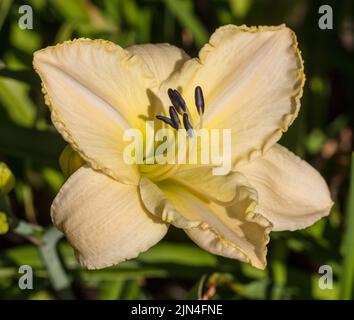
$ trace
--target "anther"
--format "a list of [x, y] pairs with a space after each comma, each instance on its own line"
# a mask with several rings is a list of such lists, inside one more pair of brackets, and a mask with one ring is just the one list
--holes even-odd
[[195, 89], [195, 104], [197, 108], [197, 109], [199, 115], [203, 115], [204, 113], [204, 106], [205, 108], [203, 93], [202, 88], [199, 86], [198, 85]]
[[189, 120], [188, 115], [189, 114], [185, 113], [183, 115], [183, 121], [184, 127], [186, 130], [189, 136], [192, 137], [193, 135], [193, 129], [192, 125], [191, 125]]
[[186, 104], [183, 98], [177, 90], [174, 90], [170, 88], [169, 90], [168, 88], [168, 95], [173, 105], [177, 111], [178, 113], [182, 115], [186, 110]]
[[186, 112], [186, 103], [184, 99], [180, 93], [176, 90], [174, 90], [175, 95], [180, 105], [181, 109], [185, 112]]
[[175, 129], [179, 129], [176, 127], [175, 126], [175, 125], [173, 121], [169, 118], [161, 115], [157, 115], [156, 117], [159, 121], [160, 120], [169, 125], [173, 128]]
[[174, 125], [174, 126], [176, 129], [180, 129], [181, 127], [181, 123], [176, 110], [173, 106], [170, 106], [169, 109], [169, 113], [171, 120]]

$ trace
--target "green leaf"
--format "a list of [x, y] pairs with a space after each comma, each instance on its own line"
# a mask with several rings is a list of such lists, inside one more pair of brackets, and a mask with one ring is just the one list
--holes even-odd
[[164, 0], [165, 4], [172, 14], [179, 22], [182, 26], [190, 31], [194, 37], [195, 42], [198, 47], [200, 47], [206, 43], [208, 39], [208, 34], [206, 30], [200, 21], [193, 12], [189, 2], [181, 0], [180, 1], [170, 0]]
[[59, 191], [60, 187], [62, 186], [64, 182], [64, 178], [62, 174], [57, 170], [53, 169], [49, 167], [46, 167], [42, 169], [42, 174], [43, 178], [53, 191], [55, 192]]
[[34, 129], [25, 128], [18, 126], [7, 124], [0, 124], [0, 153], [20, 158], [21, 159], [29, 159], [40, 163], [45, 164], [58, 168], [58, 159], [61, 152], [65, 145], [65, 143], [57, 133], [49, 131], [41, 131]]
[[130, 280], [126, 282], [125, 286], [121, 299], [128, 300], [132, 300], [141, 299], [140, 283], [138, 280], [134, 279], [135, 280]]
[[9, 249], [4, 252], [4, 257], [11, 260], [14, 263], [18, 266], [23, 265], [30, 265], [32, 268], [37, 269], [43, 269], [44, 265], [39, 255], [38, 251], [36, 247], [31, 245], [27, 245], [23, 246], [19, 246]]
[[139, 279], [148, 277], [157, 278], [164, 278], [168, 276], [168, 271], [161, 268], [155, 267], [125, 267], [122, 263], [116, 267], [99, 270], [92, 270], [88, 271], [83, 269], [79, 271], [81, 278], [85, 281], [89, 283], [100, 281], [112, 281], [120, 279], [124, 280], [131, 279]]
[[88, 15], [86, 9], [84, 5], [84, 1], [81, 0], [77, 1], [70, 1], [54, 0], [50, 0], [50, 7], [52, 7], [56, 13], [58, 13], [63, 17], [68, 20], [75, 20], [73, 19], [83, 20], [88, 19]]
[[31, 126], [35, 120], [36, 110], [35, 106], [30, 99], [28, 95], [28, 90], [27, 86], [12, 79], [0, 77], [0, 104], [4, 107], [7, 112], [9, 117], [17, 124], [25, 126]]
[[121, 279], [114, 279], [116, 280], [107, 281], [103, 281], [100, 285], [100, 293], [98, 298], [101, 300], [113, 300], [118, 299], [121, 295], [123, 291], [125, 282]]
[[344, 243], [345, 252], [343, 262], [343, 267], [340, 285], [340, 290], [339, 299], [352, 300], [354, 281], [354, 222], [354, 153], [352, 153], [351, 163], [350, 184], [348, 196], [348, 200], [346, 216], [346, 231], [343, 239]]
[[41, 39], [40, 35], [33, 30], [29, 29], [25, 29], [23, 30], [18, 27], [18, 23], [16, 20], [12, 23], [11, 28], [11, 38], [10, 36], [11, 45], [16, 48], [29, 55], [32, 55], [32, 53], [40, 48], [41, 44]]
[[73, 37], [73, 34], [75, 31], [76, 26], [77, 28], [78, 22], [75, 20], [71, 21], [68, 21], [63, 23], [60, 28], [58, 32], [54, 41], [54, 43], [60, 43], [69, 40]]
[[143, 262], [148, 263], [170, 263], [191, 266], [217, 267], [217, 260], [216, 256], [212, 255], [196, 246], [192, 244], [161, 242], [147, 251], [141, 254], [138, 259]]
[[240, 18], [241, 19], [245, 17], [248, 13], [252, 5], [253, 1], [254, 0], [230, 0], [231, 11], [236, 18]]
[[237, 283], [233, 285], [234, 290], [241, 296], [245, 298], [254, 299], [266, 299], [267, 297], [267, 291], [270, 284], [270, 282], [267, 278], [263, 280], [257, 281], [253, 281], [247, 284], [237, 284]]

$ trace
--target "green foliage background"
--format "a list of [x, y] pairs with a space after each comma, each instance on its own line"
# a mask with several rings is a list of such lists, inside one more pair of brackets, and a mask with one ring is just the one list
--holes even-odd
[[[30, 0], [26, 1], [0, 0], [0, 160], [5, 161], [14, 173], [17, 181], [16, 188], [8, 196], [14, 215], [23, 224], [0, 237], [0, 299], [45, 299], [68, 298], [95, 299], [197, 298], [206, 293], [213, 299], [352, 299], [354, 263], [354, 177], [350, 178], [354, 115], [354, 4], [352, 0], [324, 1], [332, 6], [334, 14], [334, 30], [321, 30], [318, 26], [318, 8], [325, 2], [317, 0], [139, 0]], [[32, 54], [37, 49], [76, 37], [104, 38], [115, 42], [124, 47], [134, 43], [157, 42], [168, 42], [184, 48], [190, 55], [195, 55], [216, 27], [229, 23], [255, 25], [273, 25], [285, 23], [296, 31], [303, 54], [307, 79], [300, 116], [281, 142], [299, 155], [305, 158], [323, 174], [329, 185], [335, 205], [329, 218], [323, 219], [310, 228], [296, 232], [273, 233], [269, 249], [267, 270], [259, 271], [245, 264], [215, 256], [201, 250], [180, 231], [172, 227], [165, 240], [135, 260], [123, 263], [119, 266], [99, 271], [82, 270], [76, 262], [71, 248], [64, 240], [60, 241], [59, 250], [65, 266], [65, 273], [61, 274], [48, 260], [48, 250], [37, 242], [44, 236], [53, 237], [49, 215], [50, 203], [64, 180], [58, 166], [58, 157], [65, 144], [50, 124], [48, 111], [44, 104], [39, 81], [32, 68]], [[18, 289], [19, 265], [30, 264], [34, 270], [34, 290], [22, 290]], [[22, 30], [18, 27], [19, 5], [30, 4], [34, 13], [34, 30]], [[326, 264], [333, 267], [334, 281], [332, 290], [319, 290], [319, 267]], [[26, 227], [39, 226], [37, 235], [26, 232]], [[349, 191], [350, 179], [353, 185]]]

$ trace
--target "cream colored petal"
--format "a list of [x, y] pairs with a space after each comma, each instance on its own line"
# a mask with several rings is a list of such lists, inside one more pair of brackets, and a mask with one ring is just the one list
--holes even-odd
[[87, 167], [82, 167], [72, 175], [59, 192], [52, 205], [51, 211], [53, 222], [64, 234], [74, 249], [81, 265], [90, 269], [96, 269], [106, 267], [138, 256], [140, 252], [145, 251], [162, 239], [169, 226], [148, 213], [143, 207], [139, 197], [138, 190], [136, 186], [122, 184], [110, 178]]
[[181, 86], [185, 97], [195, 118], [197, 118], [194, 103], [194, 90], [197, 85], [201, 86], [204, 92], [205, 102], [204, 126], [210, 128], [232, 128], [232, 153], [234, 162], [239, 163], [258, 157], [280, 139], [282, 132], [286, 131], [298, 114], [304, 81], [303, 64], [298, 48], [295, 34], [283, 25], [276, 27], [252, 27], [228, 25], [220, 28], [211, 36], [209, 43], [202, 48], [199, 54], [199, 58], [187, 62], [179, 74], [168, 80]]
[[266, 261], [266, 245], [269, 240], [268, 234], [271, 228], [269, 221], [253, 212], [256, 202], [256, 193], [251, 189], [245, 186], [239, 188], [237, 194], [240, 198], [234, 201], [232, 206], [225, 207], [209, 200], [206, 196], [196, 192], [174, 180], [168, 180], [155, 184], [148, 180], [143, 178], [140, 187], [141, 196], [144, 204], [148, 210], [167, 222], [171, 223], [177, 227], [184, 228], [186, 233], [202, 248], [213, 253], [247, 262], [259, 268], [264, 268]]
[[[34, 66], [44, 81], [45, 87], [50, 80], [50, 76], [55, 76], [56, 81], [60, 87], [61, 82], [70, 81], [88, 91], [98, 99], [102, 100], [111, 111], [115, 111], [115, 117], [120, 119], [122, 127], [128, 125], [135, 126], [138, 120], [138, 116], [147, 116], [150, 101], [147, 93], [148, 89], [154, 89], [158, 87], [159, 83], [143, 60], [138, 56], [130, 52], [111, 42], [103, 40], [93, 40], [81, 38], [37, 51], [34, 55]], [[48, 92], [50, 98], [53, 92]], [[49, 70], [53, 73], [48, 74]]]
[[[152, 44], [134, 45], [126, 49], [132, 53], [141, 57], [148, 66], [155, 77], [161, 83], [171, 76], [171, 74], [182, 67], [185, 61], [189, 60], [189, 56], [181, 49], [166, 43], [161, 44]], [[165, 106], [166, 108], [169, 106]]]
[[176, 172], [170, 179], [173, 181], [177, 181], [191, 190], [202, 195], [203, 196], [210, 199], [215, 202], [220, 202], [224, 204], [231, 203], [236, 197], [238, 201], [248, 196], [250, 189], [245, 186], [249, 186], [245, 177], [238, 172], [232, 172], [227, 175], [213, 175], [213, 169], [209, 167], [197, 167], [191, 169], [183, 170]]
[[264, 157], [256, 160], [242, 167], [241, 170], [247, 177], [253, 187], [257, 190], [259, 198], [259, 204], [256, 210], [263, 215], [273, 223], [275, 231], [303, 229], [311, 225], [321, 218], [329, 214], [333, 203], [330, 196], [329, 190], [325, 181], [319, 173], [314, 168], [285, 148], [277, 144], [267, 152]]
[[245, 215], [243, 211], [244, 209], [243, 205], [240, 203], [232, 207], [227, 208], [219, 207], [213, 211], [213, 214], [217, 213], [225, 216], [222, 223], [211, 224], [210, 228], [202, 228], [198, 227], [196, 228], [184, 229], [188, 236], [199, 246], [203, 249], [215, 254], [249, 263], [256, 268], [263, 269], [266, 267], [267, 245], [269, 241], [269, 234], [272, 227], [271, 223], [262, 216], [257, 214], [253, 214]]
[[250, 193], [248, 197], [236, 202], [231, 207], [224, 207], [215, 203], [202, 198], [177, 185], [172, 186], [162, 186], [163, 190], [180, 214], [187, 218], [192, 213], [203, 223], [196, 227], [186, 228], [185, 231], [200, 247], [215, 254], [248, 262], [259, 268], [264, 268], [266, 264], [266, 246], [269, 240], [268, 235], [272, 225], [264, 218], [252, 212], [255, 205], [254, 194]]
[[[180, 69], [189, 58], [189, 56], [181, 49], [166, 43], [161, 44], [150, 44], [134, 45], [127, 48], [128, 51], [141, 58], [145, 63], [159, 84], [163, 83], [167, 79], [176, 71]], [[156, 87], [156, 89], [152, 89], [148, 91], [148, 96], [151, 102], [149, 107], [147, 120], [155, 122], [154, 126], [156, 131], [164, 127], [168, 127], [160, 121], [156, 119], [156, 115], [163, 115], [168, 116], [168, 109], [171, 104], [167, 94], [168, 88], [164, 88]]]
[[43, 90], [46, 96], [46, 102], [50, 107], [53, 122], [57, 129], [71, 145], [93, 168], [101, 170], [122, 182], [137, 184], [139, 177], [136, 166], [127, 166], [122, 159], [122, 153], [125, 145], [122, 140], [123, 131], [131, 126], [138, 126], [144, 123], [141, 117], [147, 115], [150, 102], [147, 93], [147, 88], [157, 86], [157, 81], [143, 61], [138, 57], [110, 42], [101, 40], [78, 39], [38, 51], [34, 55], [34, 67], [42, 79]]
[[182, 228], [188, 228], [203, 225], [199, 215], [192, 211], [183, 214], [178, 211], [166, 193], [160, 187], [166, 184], [162, 182], [158, 185], [151, 181], [150, 179], [142, 177], [139, 186], [140, 196], [145, 208], [154, 215], [158, 218], [167, 223], [170, 223], [177, 227]]
[[189, 194], [193, 194], [207, 202], [214, 202], [224, 206], [229, 206], [235, 203], [243, 201], [249, 198], [253, 200], [252, 203], [256, 203], [257, 193], [249, 184], [244, 175], [237, 172], [233, 172], [226, 176], [213, 176], [211, 168], [197, 168], [179, 172], [167, 179], [162, 181], [154, 182], [143, 176], [140, 181], [140, 195], [143, 202], [148, 211], [164, 221], [180, 228], [188, 228], [192, 227], [203, 226], [204, 222], [199, 213], [192, 210], [181, 212], [175, 206], [174, 201], [181, 200], [175, 196], [177, 191], [183, 196], [185, 192]]
[[[270, 222], [260, 215], [246, 211], [249, 202], [245, 201], [231, 207], [226, 208], [216, 205], [205, 207], [199, 203], [200, 208], [208, 222], [208, 228], [195, 228], [185, 229], [185, 231], [190, 238], [203, 249], [215, 254], [249, 263], [253, 266], [262, 269], [266, 266], [267, 245], [269, 241], [269, 234], [271, 230], [271, 226]], [[193, 202], [191, 208], [195, 209], [199, 205]]]

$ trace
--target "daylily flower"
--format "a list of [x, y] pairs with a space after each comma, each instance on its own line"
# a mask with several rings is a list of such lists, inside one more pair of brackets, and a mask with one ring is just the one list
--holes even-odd
[[[63, 137], [86, 163], [66, 181], [53, 203], [51, 210], [53, 222], [64, 233], [73, 247], [81, 265], [91, 269], [106, 267], [136, 257], [162, 239], [171, 225], [184, 229], [188, 236], [202, 248], [215, 254], [247, 262], [258, 268], [265, 268], [269, 231], [294, 230], [308, 227], [321, 218], [329, 214], [332, 203], [326, 182], [316, 170], [277, 142], [298, 115], [304, 80], [303, 64], [294, 33], [284, 25], [273, 27], [252, 27], [228, 25], [217, 29], [200, 52], [198, 58], [191, 59], [184, 51], [168, 44], [133, 45], [125, 50], [113, 43], [101, 40], [78, 39], [41, 50], [34, 54], [34, 67], [41, 77], [46, 103], [50, 107], [53, 124]], [[154, 120], [164, 126], [155, 116], [168, 116], [170, 104], [168, 89], [178, 90], [189, 109], [191, 121], [198, 122], [198, 111], [195, 107], [195, 87], [202, 87], [205, 106], [203, 121], [203, 128], [230, 128], [232, 132], [232, 172], [225, 176], [214, 176], [210, 167], [194, 165], [127, 165], [122, 156], [125, 144], [122, 137], [125, 129], [140, 128], [144, 131], [146, 120]]]

